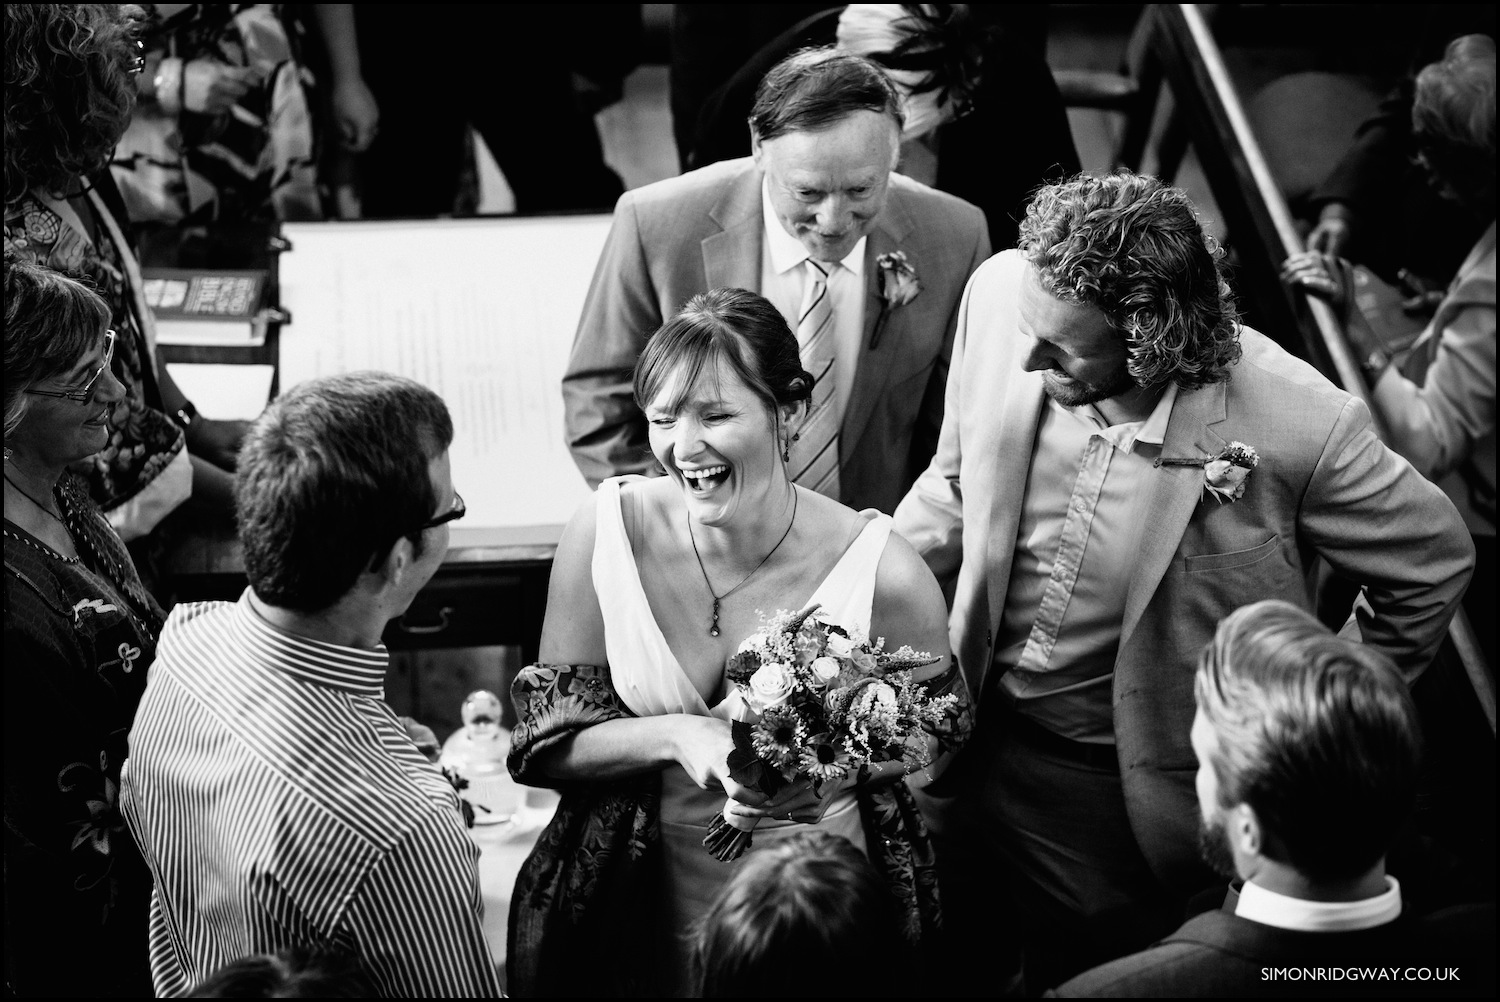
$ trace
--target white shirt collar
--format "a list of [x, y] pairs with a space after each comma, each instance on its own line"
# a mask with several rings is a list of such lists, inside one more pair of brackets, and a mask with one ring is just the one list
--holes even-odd
[[1178, 386], [1170, 382], [1152, 412], [1145, 421], [1127, 422], [1115, 425], [1107, 425], [1094, 405], [1075, 408], [1064, 408], [1093, 426], [1096, 433], [1124, 453], [1131, 454], [1137, 444], [1146, 444], [1159, 446], [1163, 443], [1173, 407], [1178, 394]]
[[1375, 897], [1349, 902], [1320, 902], [1296, 898], [1271, 891], [1248, 880], [1241, 891], [1235, 910], [1237, 916], [1261, 924], [1294, 931], [1317, 932], [1342, 932], [1366, 930], [1386, 924], [1398, 918], [1402, 909], [1400, 887], [1396, 878], [1386, 875], [1387, 890]]
[[[769, 194], [769, 180], [762, 175], [762, 194], [763, 222], [772, 271], [779, 276], [799, 266], [810, 256], [798, 239], [786, 231], [776, 213]], [[857, 276], [862, 275], [865, 251], [868, 236], [861, 238], [840, 264]]]

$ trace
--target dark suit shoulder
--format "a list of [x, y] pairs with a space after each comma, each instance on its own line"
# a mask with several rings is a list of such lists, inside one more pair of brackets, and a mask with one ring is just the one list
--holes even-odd
[[1390, 924], [1363, 931], [1317, 933], [1286, 930], [1258, 923], [1221, 910], [1198, 915], [1153, 947], [1085, 972], [1050, 993], [1058, 997], [1167, 997], [1305, 995], [1313, 987], [1319, 995], [1385, 996], [1418, 994], [1420, 979], [1443, 980], [1443, 992], [1466, 995], [1491, 993], [1495, 982], [1493, 952], [1494, 906], [1468, 906], [1420, 919], [1405, 915]]
[[1109, 962], [1073, 978], [1050, 993], [1058, 997], [1137, 997], [1225, 995], [1244, 994], [1244, 985], [1258, 984], [1261, 961], [1253, 949], [1257, 925], [1222, 911], [1214, 911], [1192, 918], [1169, 937], [1146, 950]]

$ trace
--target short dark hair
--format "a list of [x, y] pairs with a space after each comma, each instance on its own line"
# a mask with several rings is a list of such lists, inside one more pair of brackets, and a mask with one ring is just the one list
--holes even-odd
[[866, 110], [891, 116], [899, 134], [905, 122], [901, 96], [885, 72], [872, 60], [830, 47], [799, 50], [775, 65], [760, 82], [749, 120], [752, 136], [763, 142], [793, 131], [814, 131], [825, 128], [855, 112]]
[[912, 951], [902, 932], [897, 901], [867, 858], [846, 839], [823, 831], [802, 832], [752, 854], [724, 887], [693, 931], [693, 954], [698, 997], [759, 996], [774, 997], [791, 989], [803, 996], [902, 997], [910, 994]]
[[1216, 733], [1215, 751], [1211, 758], [1221, 808], [1244, 803], [1253, 808], [1265, 834], [1264, 855], [1290, 865], [1313, 880], [1347, 879], [1365, 872], [1385, 854], [1414, 809], [1421, 757], [1420, 725], [1406, 685], [1391, 661], [1372, 647], [1338, 637], [1308, 613], [1284, 601], [1266, 600], [1240, 608], [1223, 620], [1201, 658], [1195, 681], [1196, 705]]
[[254, 424], [241, 449], [234, 483], [239, 531], [249, 583], [262, 600], [274, 606], [312, 613], [331, 606], [349, 591], [361, 573], [402, 537], [411, 538], [421, 552], [421, 526], [432, 517], [437, 504], [428, 464], [451, 445], [453, 431], [448, 409], [437, 393], [409, 379], [382, 372], [357, 372], [305, 381], [277, 399]]
[[[681, 371], [680, 392], [685, 395], [701, 373], [722, 358], [773, 413], [778, 406], [810, 398], [815, 379], [802, 367], [797, 341], [780, 312], [765, 297], [739, 288], [718, 288], [694, 296], [648, 340], [634, 371], [634, 391], [637, 404], [644, 411], [672, 376]], [[681, 399], [668, 402], [668, 409], [677, 409]]]
[[187, 998], [296, 998], [371, 997], [376, 994], [375, 987], [357, 958], [350, 955], [307, 948], [288, 948], [273, 953], [251, 955], [224, 965], [194, 987]]
[[1031, 201], [1019, 229], [1019, 251], [1036, 270], [1044, 287], [1062, 301], [1097, 307], [1126, 341], [1129, 353], [1128, 370], [1138, 385], [1150, 387], [1174, 382], [1184, 390], [1229, 379], [1229, 368], [1241, 358], [1238, 314], [1222, 266], [1223, 251], [1201, 225], [1185, 193], [1157, 179], [1124, 171], [1101, 177], [1083, 175], [1041, 188]]
[[31, 397], [25, 392], [50, 377], [67, 372], [103, 338], [112, 314], [104, 300], [86, 284], [42, 265], [35, 264], [7, 253], [4, 259], [5, 282], [4, 305], [4, 397], [5, 435], [8, 439], [25, 417]]
[[130, 123], [135, 101], [135, 82], [131, 71], [138, 59], [137, 37], [142, 18], [139, 8], [124, 4], [51, 4], [5, 3], [5, 51], [5, 204], [10, 207], [34, 186], [56, 193], [83, 177], [105, 168], [114, 148]]

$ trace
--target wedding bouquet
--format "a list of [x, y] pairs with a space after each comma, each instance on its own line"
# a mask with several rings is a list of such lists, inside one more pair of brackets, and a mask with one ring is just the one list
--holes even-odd
[[[913, 680], [913, 672], [940, 659], [904, 646], [895, 652], [885, 653], [883, 638], [875, 643], [817, 615], [816, 604], [797, 613], [780, 612], [766, 622], [766, 628], [746, 639], [727, 665], [727, 675], [740, 704], [732, 728], [735, 747], [728, 760], [732, 779], [769, 797], [797, 779], [811, 779], [815, 789], [879, 762], [901, 762], [906, 773], [929, 765], [926, 725], [936, 725], [957, 699], [956, 695], [928, 696], [922, 683]], [[713, 820], [703, 844], [720, 860], [732, 860], [746, 851], [758, 820], [731, 813], [732, 799]]]

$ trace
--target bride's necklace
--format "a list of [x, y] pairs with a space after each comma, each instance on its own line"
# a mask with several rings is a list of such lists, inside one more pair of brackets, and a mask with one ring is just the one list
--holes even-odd
[[706, 571], [693, 534], [691, 515], [687, 518], [690, 538], [695, 556], [706, 586], [713, 600], [711, 625], [708, 631], [709, 635], [715, 637], [719, 636], [718, 624], [721, 602], [745, 585], [769, 560], [773, 556], [788, 537], [794, 525], [797, 512], [798, 496], [795, 486], [793, 486], [793, 510], [791, 519], [781, 538], [752, 570], [734, 586], [721, 594], [715, 593]]

